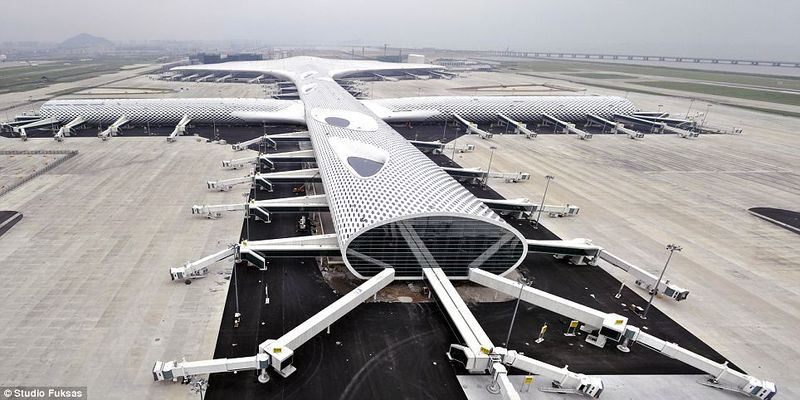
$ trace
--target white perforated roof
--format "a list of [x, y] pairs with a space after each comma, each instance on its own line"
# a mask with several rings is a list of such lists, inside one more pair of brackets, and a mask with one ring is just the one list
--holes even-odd
[[[414, 69], [434, 68], [428, 65], [396, 64], [367, 61], [329, 60], [310, 57], [296, 57], [283, 60], [229, 63], [181, 67], [193, 70], [202, 69], [228, 71], [254, 71], [279, 76], [294, 81], [305, 107], [306, 121], [328, 199], [336, 231], [346, 260], [345, 250], [350, 241], [370, 228], [394, 220], [430, 215], [458, 216], [486, 221], [503, 226], [524, 241], [520, 234], [451, 177], [334, 81], [336, 75], [363, 70]], [[378, 173], [366, 178], [354, 172], [334, 149], [329, 140], [334, 137], [373, 146], [389, 154], [385, 164]]]

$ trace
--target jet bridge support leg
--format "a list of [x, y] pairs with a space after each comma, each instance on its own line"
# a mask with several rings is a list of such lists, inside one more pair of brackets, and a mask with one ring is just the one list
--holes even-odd
[[120, 116], [118, 119], [97, 135], [104, 141], [113, 136], [117, 136], [119, 129], [130, 121], [126, 116]]
[[78, 116], [60, 128], [54, 136], [55, 141], [63, 141], [64, 137], [68, 137], [72, 132], [72, 128], [73, 128], [82, 124], [87, 121], [82, 116]]
[[510, 366], [552, 379], [557, 392], [581, 394], [598, 398], [604, 386], [599, 378], [568, 371], [566, 367], [559, 368], [523, 355], [515, 351], [500, 347], [495, 347], [454, 287], [449, 279], [441, 269], [424, 267], [423, 272], [426, 280], [436, 295], [437, 300], [448, 315], [464, 341], [464, 345], [451, 344], [447, 357], [462, 364], [471, 373], [480, 374], [488, 371], [502, 390], [505, 398], [516, 399], [520, 397], [507, 380], [507, 371], [505, 366]]
[[529, 129], [526, 124], [517, 121], [512, 119], [504, 114], [500, 113], [496, 116], [498, 116], [498, 124], [505, 126], [514, 126], [514, 134], [524, 134], [526, 138], [531, 139], [536, 137], [537, 133]]
[[642, 288], [649, 292], [655, 290], [664, 295], [677, 301], [685, 300], [688, 297], [689, 291], [674, 284], [667, 280], [662, 280], [656, 289], [655, 287], [658, 282], [658, 277], [633, 264], [626, 261], [618, 257], [603, 249], [599, 251], [598, 255], [591, 263], [596, 264], [598, 258], [612, 265], [625, 271], [636, 279], [635, 283]]
[[[473, 282], [512, 296], [518, 296], [522, 301], [584, 323], [593, 334], [587, 337], [587, 342], [603, 348], [608, 340], [625, 344], [631, 342], [638, 343], [661, 354], [685, 363], [709, 374], [714, 387], [733, 391], [764, 400], [770, 399], [778, 392], [775, 384], [731, 369], [724, 363], [719, 363], [682, 348], [676, 344], [667, 342], [641, 331], [638, 327], [629, 325], [626, 317], [612, 313], [606, 313], [534, 288], [522, 285], [513, 281], [473, 267], [469, 273], [469, 280]], [[730, 386], [721, 386], [721, 382]]]
[[308, 131], [298, 131], [296, 132], [292, 132], [277, 134], [265, 135], [232, 145], [232, 149], [235, 151], [241, 151], [246, 149], [251, 145], [255, 144], [262, 141], [269, 147], [277, 150], [277, 142], [287, 142], [310, 141], [310, 136]]
[[493, 133], [478, 128], [478, 124], [469, 121], [460, 116], [459, 114], [453, 113], [453, 116], [456, 122], [460, 123], [464, 128], [467, 134], [476, 134], [482, 139], [489, 139], [493, 137]]
[[677, 301], [683, 300], [687, 298], [689, 291], [671, 283], [669, 280], [661, 281], [657, 289], [658, 278], [645, 270], [614, 255], [598, 245], [593, 244], [591, 240], [583, 238], [568, 240], [527, 240], [529, 252], [534, 253], [545, 253], [552, 254], [557, 258], [562, 259], [566, 258], [575, 265], [591, 265], [596, 266], [600, 259], [626, 272], [635, 278], [638, 286], [649, 291], [656, 290], [664, 295]]
[[296, 327], [277, 339], [270, 339], [260, 344], [258, 354], [253, 356], [230, 359], [216, 359], [190, 362], [182, 361], [156, 362], [152, 370], [154, 381], [177, 380], [178, 378], [189, 379], [196, 375], [223, 372], [233, 372], [251, 370], [260, 370], [258, 380], [263, 383], [269, 382], [268, 368], [271, 368], [283, 377], [287, 377], [297, 370], [292, 364], [295, 351], [300, 348], [303, 344], [340, 319], [392, 282], [395, 276], [395, 271], [391, 268], [387, 268], [382, 271]]
[[172, 142], [176, 141], [178, 136], [186, 134], [186, 128], [192, 119], [188, 115], [184, 115], [171, 133], [167, 138], [167, 142]]
[[555, 127], [560, 128], [561, 133], [566, 133], [564, 134], [572, 133], [576, 134], [581, 140], [588, 140], [592, 138], [592, 134], [577, 128], [574, 123], [569, 123], [561, 120], [549, 114], [543, 114], [542, 119], [543, 125], [551, 124]]

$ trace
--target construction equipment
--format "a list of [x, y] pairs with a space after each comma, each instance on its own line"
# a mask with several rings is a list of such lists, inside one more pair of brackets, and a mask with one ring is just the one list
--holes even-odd
[[[518, 296], [522, 301], [584, 323], [581, 329], [589, 334], [586, 339], [587, 343], [603, 348], [608, 340], [619, 343], [618, 349], [624, 352], [629, 351], [628, 344], [637, 343], [656, 352], [685, 363], [710, 375], [707, 385], [720, 389], [729, 390], [764, 400], [770, 399], [778, 392], [775, 384], [734, 370], [728, 367], [727, 363], [718, 363], [681, 347], [677, 344], [664, 341], [644, 332], [635, 326], [629, 325], [626, 317], [612, 313], [606, 313], [554, 295], [472, 267], [469, 273], [469, 280], [511, 296]], [[722, 386], [722, 382], [730, 386]]]

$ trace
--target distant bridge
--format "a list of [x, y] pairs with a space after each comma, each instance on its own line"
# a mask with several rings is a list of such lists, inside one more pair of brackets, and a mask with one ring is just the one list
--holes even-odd
[[725, 64], [739, 65], [740, 64], [758, 66], [789, 67], [793, 67], [800, 68], [800, 61], [786, 61], [747, 59], [703, 57], [664, 56], [642, 55], [616, 54], [582, 53], [560, 52], [531, 52], [509, 51], [490, 51], [487, 53], [493, 56], [524, 58], [548, 58], [612, 60], [649, 61], [660, 61], [694, 63]]

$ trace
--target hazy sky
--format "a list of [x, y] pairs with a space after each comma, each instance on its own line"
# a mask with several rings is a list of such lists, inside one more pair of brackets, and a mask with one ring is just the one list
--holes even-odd
[[221, 40], [253, 39], [276, 45], [313, 45], [364, 44], [412, 47], [432, 46], [448, 48], [589, 51], [716, 56], [728, 56], [800, 59], [800, 1], [796, 0], [514, 0], [412, 0], [372, 1], [350, 0], [327, 1], [317, 0], [272, 1], [260, 0], [0, 0], [0, 42], [24, 40], [60, 41], [78, 33], [84, 32], [116, 40], [178, 39]]

